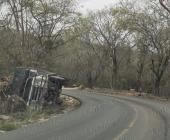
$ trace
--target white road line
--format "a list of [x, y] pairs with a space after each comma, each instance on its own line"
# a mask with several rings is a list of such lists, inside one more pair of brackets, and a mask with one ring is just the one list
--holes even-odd
[[[112, 139], [115, 140], [121, 140], [126, 133], [127, 133], [130, 128], [132, 128], [137, 120], [137, 116], [138, 118], [137, 114], [137, 110], [133, 105], [133, 108], [135, 112], [135, 117], [132, 122], [128, 125], [128, 127], [123, 130], [119, 135]], [[118, 100], [119, 102], [123, 102], [121, 100], [117, 99], [114, 100]], [[132, 107], [131, 104], [130, 106]]]

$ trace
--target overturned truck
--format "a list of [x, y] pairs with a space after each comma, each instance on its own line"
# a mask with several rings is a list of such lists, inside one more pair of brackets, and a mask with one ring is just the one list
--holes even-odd
[[60, 97], [59, 99], [62, 89], [63, 84], [64, 86], [65, 80], [65, 79], [60, 76], [55, 75], [57, 74], [52, 73], [42, 70], [38, 69], [26, 68], [17, 68], [14, 73], [13, 79], [10, 85], [10, 87], [7, 94], [16, 95], [24, 99], [24, 100], [28, 106], [32, 104], [36, 104], [45, 105], [50, 104], [54, 105], [57, 104], [61, 104], [62, 100], [61, 102]]

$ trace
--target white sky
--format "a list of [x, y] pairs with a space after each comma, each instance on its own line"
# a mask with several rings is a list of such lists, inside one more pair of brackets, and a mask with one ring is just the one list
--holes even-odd
[[86, 11], [92, 11], [90, 10], [94, 11], [97, 10], [102, 9], [107, 6], [110, 6], [115, 4], [119, 1], [117, 0], [79, 0], [80, 8], [79, 7], [80, 12], [85, 14], [86, 13], [88, 12]]

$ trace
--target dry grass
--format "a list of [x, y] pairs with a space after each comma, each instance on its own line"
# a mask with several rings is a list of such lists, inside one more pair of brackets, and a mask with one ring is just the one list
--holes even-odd
[[75, 99], [74, 98], [63, 95], [61, 95], [63, 102], [60, 106], [49, 106], [44, 109], [40, 111], [34, 111], [30, 109], [29, 109], [25, 112], [21, 112], [8, 114], [10, 119], [4, 120], [0, 120], [0, 131], [10, 131], [16, 129], [20, 127], [24, 127], [28, 125], [29, 124], [38, 122], [42, 122], [46, 121], [50, 118], [59, 114], [63, 114], [64, 112], [72, 110], [77, 107], [77, 106], [81, 103]]

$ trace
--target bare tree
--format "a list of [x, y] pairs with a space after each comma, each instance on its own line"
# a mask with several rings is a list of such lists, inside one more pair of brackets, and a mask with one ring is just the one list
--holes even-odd
[[136, 18], [131, 21], [135, 23], [135, 27], [139, 33], [143, 34], [146, 38], [145, 38], [148, 45], [149, 54], [150, 58], [150, 63], [151, 71], [153, 72], [154, 76], [154, 82], [153, 80], [154, 85], [153, 90], [154, 88], [154, 93], [157, 95], [159, 95], [160, 91], [160, 87], [161, 81], [168, 65], [169, 64], [170, 52], [169, 38], [168, 34], [169, 30], [170, 29], [166, 19], [161, 18], [155, 11], [155, 9], [150, 9], [149, 13], [146, 12], [146, 10], [142, 13], [140, 13], [132, 16]]
[[167, 5], [169, 1], [167, 0], [159, 0], [160, 3], [162, 7], [168, 11], [170, 14], [170, 9]]
[[146, 60], [148, 56], [148, 45], [149, 45], [145, 37], [146, 36], [142, 36], [138, 34], [136, 36], [136, 43], [138, 55], [137, 56], [138, 61], [137, 62], [137, 91], [140, 91], [141, 93], [142, 89], [142, 84], [144, 72], [146, 65], [146, 61], [148, 60]]
[[8, 0], [4, 1], [4, 3], [7, 8], [6, 15], [4, 15], [8, 17], [8, 22], [10, 23], [8, 27], [11, 31], [11, 33], [16, 34], [13, 36], [17, 36], [15, 43], [19, 43], [16, 45], [21, 57], [20, 60], [24, 60], [21, 65], [23, 65], [27, 63], [29, 65], [38, 65], [40, 61], [45, 62], [41, 59], [44, 59], [47, 53], [49, 53], [53, 50], [55, 50], [60, 46], [64, 44], [64, 32], [70, 28], [73, 24], [75, 17], [74, 1], [66, 0], [60, 0], [56, 1], [50, 0], [43, 0], [45, 1], [39, 0], [31, 0], [33, 1], [25, 0], [26, 1], [20, 0]]
[[112, 9], [100, 11], [96, 14], [91, 17], [95, 20], [93, 21], [94, 27], [94, 29], [93, 30], [96, 37], [97, 42], [107, 50], [111, 60], [112, 78], [112, 85], [114, 88], [118, 88], [119, 80], [119, 67], [120, 63], [118, 54], [119, 48], [124, 46], [124, 44], [127, 40], [129, 33], [128, 31], [122, 28], [122, 26], [120, 26], [121, 21], [123, 21], [124, 16], [126, 12], [125, 11], [127, 10], [118, 8], [116, 9]]
[[77, 43], [75, 43], [80, 45], [80, 50], [83, 50], [83, 52], [79, 51], [80, 55], [78, 55], [78, 60], [80, 60], [81, 66], [82, 64], [84, 68], [83, 70], [86, 76], [87, 83], [86, 83], [88, 87], [93, 88], [97, 81], [100, 76], [105, 69], [106, 65], [105, 58], [107, 57], [104, 50], [103, 51], [103, 47], [100, 47], [100, 45], [96, 43], [96, 39], [94, 34], [93, 31], [94, 26], [92, 23], [90, 18], [80, 17], [79, 20], [79, 22], [75, 28], [77, 33], [79, 34], [79, 37], [77, 39], [76, 37]]

